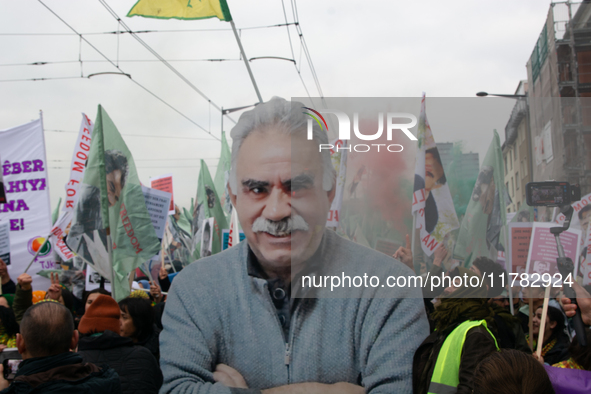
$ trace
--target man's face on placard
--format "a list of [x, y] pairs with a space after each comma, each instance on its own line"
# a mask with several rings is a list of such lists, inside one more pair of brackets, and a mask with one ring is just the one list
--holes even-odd
[[109, 207], [114, 206], [119, 199], [121, 194], [122, 188], [121, 180], [123, 175], [121, 170], [117, 169], [106, 174], [107, 188], [108, 195]]
[[[328, 213], [334, 194], [334, 189], [326, 192], [322, 187], [323, 169], [317, 141], [305, 139], [305, 133], [301, 133], [296, 137], [272, 128], [277, 126], [268, 126], [251, 132], [243, 142], [236, 161], [237, 190], [231, 190], [231, 199], [236, 209], [250, 247], [263, 267], [266, 271], [282, 270], [298, 265], [307, 260], [318, 248], [324, 231]], [[289, 218], [295, 222], [300, 221], [299, 229], [289, 233], [279, 232], [274, 235], [267, 231], [253, 231], [253, 223], [264, 221], [279, 222]], [[300, 216], [306, 224], [301, 225]]]
[[492, 213], [493, 208], [494, 204], [495, 190], [495, 186], [494, 179], [491, 179], [490, 183], [486, 184], [480, 184], [481, 190], [480, 201], [483, 213], [488, 215]]
[[442, 186], [435, 183], [444, 175], [444, 171], [442, 166], [432, 153], [426, 151], [425, 158], [425, 190], [428, 191]]

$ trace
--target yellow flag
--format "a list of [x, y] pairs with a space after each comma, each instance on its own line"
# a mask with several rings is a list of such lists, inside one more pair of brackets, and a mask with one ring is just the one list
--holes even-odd
[[139, 16], [163, 19], [170, 19], [172, 18], [184, 20], [201, 19], [216, 17], [223, 21], [231, 21], [232, 19], [226, 0], [138, 0], [127, 15], [128, 17], [135, 16]]

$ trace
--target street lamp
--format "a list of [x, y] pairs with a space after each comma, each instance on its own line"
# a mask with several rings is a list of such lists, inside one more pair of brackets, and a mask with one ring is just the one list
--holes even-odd
[[511, 95], [507, 94], [494, 94], [486, 92], [481, 91], [476, 93], [476, 96], [480, 97], [493, 96], [505, 98], [509, 98], [519, 100], [525, 100], [526, 108], [526, 120], [528, 129], [527, 130], [529, 136], [528, 151], [529, 158], [528, 167], [529, 173], [533, 182], [534, 177], [533, 170], [533, 161], [532, 144], [533, 142], [531, 132], [531, 126], [530, 121], [529, 110], [528, 95], [514, 94]]

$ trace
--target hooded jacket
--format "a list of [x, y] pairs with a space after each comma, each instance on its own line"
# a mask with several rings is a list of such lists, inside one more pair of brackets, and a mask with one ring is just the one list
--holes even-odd
[[12, 384], [6, 389], [0, 392], [2, 394], [21, 394], [36, 393], [75, 394], [79, 393], [96, 394], [110, 393], [115, 394], [121, 393], [121, 387], [118, 375], [114, 370], [105, 366], [99, 367], [93, 364], [83, 362], [82, 357], [76, 353], [62, 353], [55, 356], [31, 358], [22, 362]]
[[78, 352], [85, 361], [100, 364], [107, 364], [117, 372], [121, 381], [121, 389], [124, 394], [157, 394], [162, 382], [162, 374], [154, 357], [150, 351], [142, 346], [136, 346], [130, 338], [122, 337], [115, 333], [108, 330], [100, 335], [79, 338]]

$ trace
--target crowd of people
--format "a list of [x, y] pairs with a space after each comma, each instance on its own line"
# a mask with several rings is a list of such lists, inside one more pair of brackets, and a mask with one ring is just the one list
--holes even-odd
[[[579, 372], [569, 393], [591, 392], [591, 352], [574, 335], [571, 319], [579, 307], [586, 326], [591, 325], [591, 297], [585, 289], [575, 284], [579, 305], [555, 293], [544, 315], [544, 294], [537, 288], [512, 288], [512, 299], [498, 281], [488, 282], [488, 275], [507, 275], [500, 265], [484, 256], [476, 259], [470, 268], [458, 267], [447, 269], [443, 265], [447, 252], [444, 247], [436, 249], [430, 275], [466, 278], [461, 285], [413, 287], [343, 286], [335, 290], [323, 286], [304, 287], [303, 277], [379, 277], [406, 277], [414, 275], [412, 250], [402, 247], [392, 257], [359, 245], [326, 228], [326, 219], [335, 195], [335, 176], [328, 151], [318, 150], [318, 144], [328, 144], [328, 136], [302, 113], [302, 105], [275, 98], [244, 113], [232, 131], [232, 166], [227, 187], [246, 239], [228, 250], [194, 261], [173, 277], [163, 265], [155, 282], [135, 277], [142, 287], [118, 302], [103, 288], [87, 291], [79, 299], [53, 274], [49, 289], [32, 289], [32, 277], [23, 272], [13, 281], [1, 260], [0, 339], [3, 355], [15, 346], [22, 361], [12, 375], [0, 374], [0, 393], [110, 393], [277, 394], [386, 393], [447, 394], [455, 393], [550, 394], [565, 376], [555, 370]], [[539, 342], [541, 357], [533, 356]], [[587, 342], [591, 342], [591, 331], [586, 328]]]

